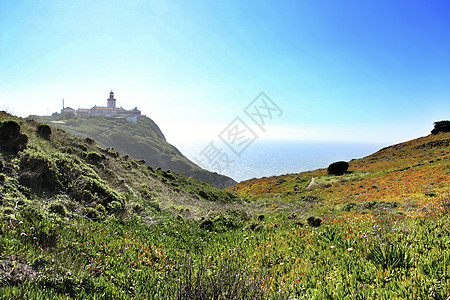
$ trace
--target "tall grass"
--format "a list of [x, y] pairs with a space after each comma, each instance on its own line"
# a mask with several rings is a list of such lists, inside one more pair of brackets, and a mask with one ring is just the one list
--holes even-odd
[[178, 281], [179, 281], [177, 299], [265, 299], [267, 290], [269, 286], [270, 278], [265, 271], [254, 272], [249, 271], [249, 267], [241, 264], [240, 262], [234, 259], [229, 259], [222, 261], [216, 266], [209, 265], [202, 260], [199, 265], [196, 265], [192, 258], [186, 258], [184, 263], [180, 270]]

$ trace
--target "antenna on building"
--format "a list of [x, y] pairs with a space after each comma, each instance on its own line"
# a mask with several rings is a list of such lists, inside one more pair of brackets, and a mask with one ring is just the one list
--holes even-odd
[[63, 108], [64, 111], [64, 97], [62, 100]]

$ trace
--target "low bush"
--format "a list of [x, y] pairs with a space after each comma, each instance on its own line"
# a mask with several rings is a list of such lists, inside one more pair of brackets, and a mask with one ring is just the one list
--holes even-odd
[[103, 154], [99, 154], [96, 152], [88, 152], [86, 156], [86, 159], [90, 162], [94, 164], [98, 164], [99, 163], [106, 158], [105, 157]]
[[319, 227], [321, 225], [322, 221], [322, 219], [311, 216], [307, 219], [308, 225], [309, 225], [313, 227]]
[[28, 142], [28, 138], [25, 134], [21, 134], [21, 128], [18, 122], [11, 120], [5, 121], [0, 124], [0, 148], [9, 152], [16, 153], [20, 151], [25, 148]]
[[432, 131], [430, 132], [433, 134], [437, 134], [441, 132], [450, 132], [450, 121], [448, 120], [444, 120], [446, 121], [439, 121], [434, 123], [434, 127]]
[[40, 191], [45, 190], [56, 191], [60, 186], [57, 176], [57, 168], [50, 156], [41, 151], [31, 149], [27, 149], [20, 157], [20, 165], [19, 182], [25, 186]]
[[52, 135], [52, 130], [50, 126], [46, 124], [39, 124], [37, 128], [37, 133], [41, 138], [46, 139], [50, 139], [51, 133]]
[[341, 175], [347, 172], [349, 166], [348, 162], [342, 161], [338, 161], [330, 164], [327, 169], [328, 174], [333, 175]]

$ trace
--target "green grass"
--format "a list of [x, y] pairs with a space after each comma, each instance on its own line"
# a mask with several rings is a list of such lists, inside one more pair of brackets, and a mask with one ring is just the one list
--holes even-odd
[[146, 164], [155, 168], [160, 167], [165, 170], [170, 170], [190, 176], [219, 187], [226, 187], [235, 183], [231, 178], [211, 172], [202, 169], [187, 158], [175, 147], [167, 142], [163, 134], [155, 122], [148, 117], [139, 118], [137, 123], [129, 122], [123, 119], [88, 116], [79, 116], [55, 114], [52, 116], [29, 116], [34, 120], [41, 122], [59, 121], [63, 123], [51, 123], [52, 127], [62, 129], [72, 134], [81, 138], [89, 138], [93, 139], [101, 146], [105, 148], [113, 148], [123, 154], [126, 154], [133, 158], [145, 160]]
[[[47, 141], [36, 134], [38, 123], [0, 114], [0, 120], [13, 119], [21, 124], [21, 132], [28, 136], [28, 147], [16, 154], [0, 151], [0, 212], [0, 297], [7, 299], [446, 299], [450, 293], [450, 224], [449, 198], [447, 147], [435, 152], [433, 162], [421, 165], [413, 150], [408, 150], [407, 162], [399, 161], [400, 168], [389, 160], [383, 162], [385, 151], [371, 164], [356, 161], [362, 167], [349, 174], [337, 177], [326, 175], [322, 170], [273, 178], [257, 179], [241, 185], [235, 190], [243, 196], [221, 190], [179, 174], [148, 167], [113, 150], [99, 147], [88, 140], [80, 139], [55, 130]], [[307, 226], [309, 216], [321, 217], [323, 223], [318, 227]], [[318, 179], [317, 185], [310, 189], [304, 189], [313, 176]], [[422, 159], [430, 160], [431, 153]]]
[[342, 220], [338, 222], [325, 221], [325, 225], [318, 228], [302, 227], [287, 219], [267, 216], [260, 230], [237, 228], [204, 230], [199, 227], [200, 221], [190, 221], [163, 214], [153, 216], [154, 223], [150, 225], [131, 219], [124, 220], [111, 217], [102, 222], [91, 222], [84, 219], [73, 219], [71, 224], [50, 220], [25, 210], [15, 214], [16, 220], [2, 223], [1, 257], [20, 256], [39, 271], [37, 276], [21, 284], [11, 283], [2, 286], [1, 292], [7, 295], [27, 295], [35, 299], [46, 299], [47, 295], [63, 298], [91, 299], [109, 297], [124, 299], [160, 298], [169, 299], [176, 297], [192, 299], [201, 295], [215, 295], [219, 293], [234, 293], [246, 299], [245, 293], [252, 293], [261, 297], [329, 298], [340, 299], [348, 297], [386, 299], [410, 297], [444, 299], [449, 292], [450, 231], [447, 215], [438, 215], [425, 219], [406, 219], [381, 235], [372, 224], [382, 225], [387, 220]]

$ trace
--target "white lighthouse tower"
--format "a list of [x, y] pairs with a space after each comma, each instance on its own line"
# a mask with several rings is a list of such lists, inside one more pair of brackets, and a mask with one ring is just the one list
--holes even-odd
[[116, 98], [115, 100], [113, 91], [110, 92], [110, 96], [107, 100], [107, 107], [110, 108], [115, 108], [116, 106]]

